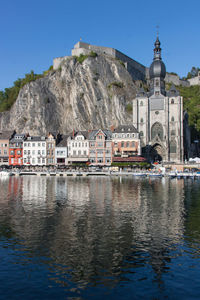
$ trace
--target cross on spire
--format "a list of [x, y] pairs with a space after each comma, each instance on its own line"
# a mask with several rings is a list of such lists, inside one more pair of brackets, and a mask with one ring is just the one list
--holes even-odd
[[159, 27], [160, 29], [159, 25], [156, 26], [157, 32], [157, 39], [159, 35]]

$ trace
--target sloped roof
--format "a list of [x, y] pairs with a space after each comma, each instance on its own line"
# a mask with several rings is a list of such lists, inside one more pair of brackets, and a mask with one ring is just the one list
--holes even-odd
[[129, 125], [120, 125], [116, 128], [114, 129], [113, 133], [138, 133], [137, 129], [131, 124]]
[[56, 146], [57, 147], [67, 147], [67, 137], [68, 139], [69, 135], [62, 135], [61, 140]]
[[179, 96], [179, 92], [176, 88], [174, 84], [173, 83], [170, 89], [167, 93], [167, 95], [168, 97]]
[[93, 130], [90, 132], [89, 133], [88, 139], [91, 140], [95, 140], [96, 136], [100, 131], [105, 135], [106, 139], [111, 140], [112, 138], [112, 131], [110, 130], [104, 130], [101, 129], [97, 130]]

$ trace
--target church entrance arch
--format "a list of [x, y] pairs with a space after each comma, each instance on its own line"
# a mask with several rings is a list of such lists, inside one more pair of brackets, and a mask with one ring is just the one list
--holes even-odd
[[162, 146], [163, 145], [161, 145], [158, 143], [157, 143], [153, 145], [151, 149], [150, 154], [151, 160], [152, 162], [159, 161], [159, 162], [163, 160], [164, 150]]

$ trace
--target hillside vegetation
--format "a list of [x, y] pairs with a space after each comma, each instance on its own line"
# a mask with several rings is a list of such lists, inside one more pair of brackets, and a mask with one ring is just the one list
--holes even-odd
[[44, 71], [43, 74], [37, 74], [32, 71], [29, 73], [25, 74], [25, 76], [26, 77], [17, 79], [13, 84], [13, 86], [9, 88], [5, 88], [5, 90], [4, 91], [0, 91], [0, 112], [6, 111], [10, 109], [11, 107], [15, 102], [18, 96], [19, 92], [22, 87], [28, 83], [36, 80], [37, 79], [44, 77], [48, 72], [52, 70], [53, 67], [52, 66], [47, 70], [49, 71]]

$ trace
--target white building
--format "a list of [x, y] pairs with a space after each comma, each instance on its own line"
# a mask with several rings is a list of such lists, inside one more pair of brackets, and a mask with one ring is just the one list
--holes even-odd
[[75, 163], [75, 162], [79, 163], [82, 162], [86, 162], [88, 161], [89, 151], [88, 132], [86, 131], [81, 131], [74, 133], [70, 136], [69, 136], [67, 140], [68, 144], [68, 156], [67, 160], [68, 164]]
[[56, 145], [55, 150], [55, 161], [56, 165], [66, 165], [67, 163], [68, 152], [67, 147], [67, 136], [62, 136], [62, 140]]
[[27, 137], [26, 139], [23, 143], [23, 164], [26, 165], [38, 165], [43, 166], [41, 165], [46, 165], [46, 137], [44, 136], [29, 136], [31, 137]]

